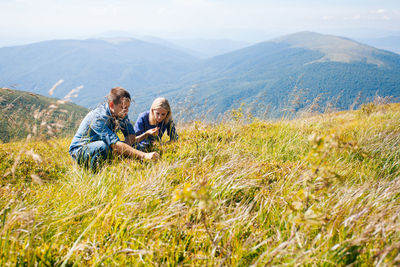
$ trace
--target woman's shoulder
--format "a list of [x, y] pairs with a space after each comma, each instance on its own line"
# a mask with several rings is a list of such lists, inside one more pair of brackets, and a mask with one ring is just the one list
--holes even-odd
[[143, 112], [138, 115], [138, 120], [141, 119], [147, 119], [148, 121], [149, 115], [149, 111], [145, 111]]

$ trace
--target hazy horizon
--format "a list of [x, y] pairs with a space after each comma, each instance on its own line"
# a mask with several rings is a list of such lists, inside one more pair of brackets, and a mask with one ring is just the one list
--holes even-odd
[[314, 0], [293, 1], [287, 0], [278, 2], [255, 0], [244, 1], [234, 0], [168, 0], [140, 1], [116, 0], [111, 3], [105, 0], [88, 0], [84, 1], [72, 0], [1, 0], [0, 8], [3, 12], [0, 24], [0, 46], [15, 45], [54, 39], [84, 39], [96, 37], [112, 32], [125, 33], [134, 36], [151, 36], [167, 39], [228, 39], [252, 43], [267, 40], [282, 35], [302, 31], [311, 31], [327, 34], [333, 34], [353, 38], [370, 38], [385, 37], [391, 35], [400, 35], [400, 2], [393, 0], [368, 0], [360, 1], [356, 0], [338, 1], [329, 0], [322, 2]]

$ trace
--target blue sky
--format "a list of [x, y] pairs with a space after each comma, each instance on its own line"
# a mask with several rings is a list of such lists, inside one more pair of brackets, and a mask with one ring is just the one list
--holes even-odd
[[392, 34], [400, 35], [400, 0], [394, 0], [320, 0], [297, 0], [266, 1], [256, 0], [107, 0], [0, 0], [1, 17], [0, 22], [0, 45], [51, 39], [78, 38], [86, 38], [98, 35], [103, 32], [116, 31], [130, 32], [139, 35], [150, 35], [166, 38], [227, 38], [251, 41], [259, 41], [272, 36], [306, 30], [352, 37], [381, 37]]

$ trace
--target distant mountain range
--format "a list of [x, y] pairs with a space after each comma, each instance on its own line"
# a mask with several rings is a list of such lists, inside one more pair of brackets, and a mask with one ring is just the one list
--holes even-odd
[[385, 36], [387, 37], [375, 38], [365, 38], [359, 39], [360, 42], [373, 46], [377, 48], [386, 50], [400, 54], [400, 36]]
[[209, 58], [237, 50], [251, 45], [250, 43], [242, 41], [238, 41], [227, 39], [176, 39], [171, 41], [178, 46], [185, 49], [186, 52], [200, 58]]
[[200, 59], [174, 46], [163, 44], [160, 40], [152, 42], [128, 38], [50, 41], [21, 46], [0, 48], [0, 86], [16, 88], [45, 95], [58, 80], [64, 80], [55, 90], [55, 96], [61, 98], [74, 88], [83, 86], [74, 102], [87, 107], [93, 107], [102, 100], [112, 86], [122, 86], [131, 91], [136, 100], [134, 114], [149, 108], [154, 97], [162, 95], [170, 99], [174, 107], [182, 108], [184, 102], [193, 106], [192, 111], [197, 113], [212, 110], [209, 114], [213, 117], [239, 105], [243, 102], [252, 107], [254, 114], [264, 113], [267, 108], [277, 116], [286, 110], [300, 111], [318, 100], [318, 104], [321, 110], [328, 102], [340, 109], [347, 109], [358, 99], [359, 103], [371, 101], [375, 95], [400, 97], [400, 55], [359, 43], [346, 38], [309, 32], [301, 32], [247, 47], [207, 59]]
[[177, 50], [155, 44], [133, 39], [114, 39], [100, 40], [91, 39], [82, 41], [73, 40], [53, 41], [42, 42], [29, 45], [0, 48], [0, 85], [6, 87], [14, 86], [19, 89], [46, 95], [48, 90], [59, 80], [65, 81], [55, 91], [55, 97], [63, 98], [69, 91], [79, 86], [83, 86], [79, 93], [79, 98], [74, 100], [78, 104], [89, 107], [97, 104], [110, 89], [117, 85], [133, 90], [135, 94], [140, 94], [138, 90], [142, 93], [148, 88], [155, 85], [166, 84], [176, 81], [182, 75], [188, 71], [194, 63], [199, 61], [194, 57]]
[[95, 38], [98, 39], [108, 38], [106, 39], [115, 38], [126, 38], [126, 37], [160, 45], [163, 46], [179, 50], [199, 58], [207, 58], [212, 57], [234, 51], [251, 45], [251, 43], [249, 42], [234, 40], [225, 38], [221, 39], [209, 38], [182, 38], [164, 39], [157, 37], [145, 35], [136, 35], [129, 32], [121, 31], [108, 31], [97, 35]]
[[[328, 102], [333, 102], [340, 109], [347, 109], [356, 99], [360, 92], [360, 102], [371, 101], [375, 95], [400, 97], [400, 56], [392, 53], [361, 44], [345, 38], [308, 32], [302, 32], [258, 44], [204, 61], [197, 71], [189, 73], [182, 79], [187, 83], [179, 88], [187, 88], [192, 84], [196, 84], [197, 98], [208, 99], [207, 103], [215, 108], [216, 112], [222, 112], [231, 107], [238, 105], [238, 101], [248, 103], [268, 103], [274, 109], [279, 111], [286, 108], [301, 109], [310, 104], [318, 95], [321, 99], [319, 104], [323, 106]], [[302, 100], [294, 106], [292, 102], [296, 100]]]

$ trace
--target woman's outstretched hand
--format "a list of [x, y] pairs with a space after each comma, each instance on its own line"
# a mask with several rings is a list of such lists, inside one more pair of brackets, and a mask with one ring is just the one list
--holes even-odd
[[158, 134], [159, 127], [155, 127], [155, 128], [150, 129], [146, 131], [146, 134], [149, 135], [154, 135], [154, 136]]

